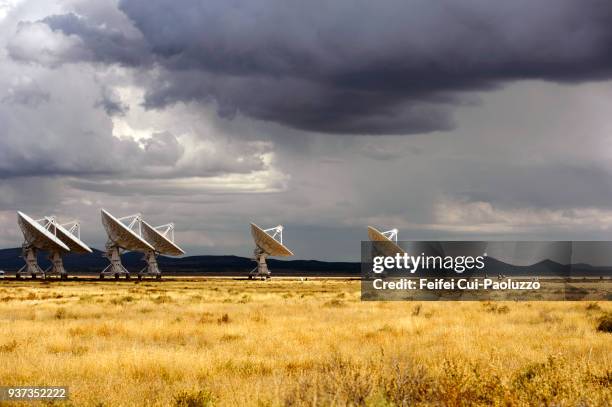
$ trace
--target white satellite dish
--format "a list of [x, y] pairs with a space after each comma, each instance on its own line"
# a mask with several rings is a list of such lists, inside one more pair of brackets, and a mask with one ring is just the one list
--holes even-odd
[[384, 243], [375, 245], [377, 250], [384, 252], [383, 255], [390, 256], [394, 256], [399, 253], [400, 254], [404, 254], [405, 250], [400, 247], [397, 243], [398, 233], [398, 229], [392, 229], [386, 232], [382, 232], [375, 228], [368, 225], [368, 235], [370, 240], [374, 242], [386, 242]]
[[186, 253], [174, 242], [174, 224], [170, 223], [155, 227], [152, 226], [143, 220], [142, 223], [142, 234], [145, 240], [153, 246], [158, 253], [166, 255], [177, 256], [182, 255]]
[[[24, 238], [24, 242], [22, 246], [23, 253], [23, 257], [26, 263], [16, 274], [17, 278], [25, 274], [30, 274], [34, 279], [39, 274], [46, 278], [47, 274], [55, 273], [59, 274], [65, 279], [66, 273], [64, 269], [61, 256], [71, 251], [70, 248], [57, 237], [54, 232], [50, 231], [47, 227], [50, 223], [49, 218], [44, 218], [38, 221], [31, 218], [23, 212], [18, 211], [18, 223], [22, 231]], [[37, 263], [37, 250], [44, 250], [49, 252], [52, 263], [51, 270], [48, 269], [43, 271]], [[44, 222], [44, 226], [38, 222]]]
[[267, 229], [263, 229], [251, 222], [251, 233], [255, 243], [256, 247], [254, 251], [254, 258], [257, 263], [257, 267], [252, 270], [249, 274], [249, 279], [256, 277], [260, 277], [264, 279], [270, 278], [270, 272], [266, 263], [267, 256], [277, 256], [281, 257], [292, 256], [293, 254], [283, 243], [282, 238], [283, 226], [279, 225], [275, 227]]
[[[127, 279], [131, 276], [128, 271], [122, 264], [120, 255], [122, 250], [129, 251], [147, 252], [156, 250], [151, 245], [142, 238], [141, 231], [141, 225], [142, 219], [140, 214], [131, 215], [119, 218], [116, 218], [104, 209], [101, 212], [102, 223], [107, 233], [109, 239], [106, 244], [106, 251], [105, 256], [109, 259], [110, 263], [100, 274], [101, 279], [108, 275], [113, 275], [117, 280], [120, 275], [125, 275]], [[127, 221], [127, 225], [122, 222]]]
[[170, 223], [154, 227], [149, 224], [145, 221], [141, 219], [141, 230], [143, 238], [152, 246], [154, 247], [154, 251], [150, 251], [146, 252], [145, 259], [148, 265], [140, 271], [138, 276], [139, 280], [144, 275], [152, 275], [159, 279], [161, 278], [161, 272], [158, 266], [156, 258], [158, 254], [177, 256], [183, 255], [185, 253], [174, 241], [174, 224]]
[[80, 223], [75, 220], [62, 224], [58, 223], [54, 217], [51, 217], [56, 234], [70, 249], [71, 252], [78, 253], [92, 253], [92, 249], [83, 242], [80, 237]]

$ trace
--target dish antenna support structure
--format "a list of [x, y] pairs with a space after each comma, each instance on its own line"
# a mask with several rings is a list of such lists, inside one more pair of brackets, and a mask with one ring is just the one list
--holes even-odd
[[[51, 231], [69, 248], [71, 253], [92, 253], [92, 250], [80, 239], [80, 225], [79, 221], [75, 220], [61, 224], [57, 220], [53, 215], [49, 217], [44, 217], [47, 225], [46, 228]], [[50, 259], [53, 265], [49, 268], [51, 274], [60, 274], [62, 278], [67, 278], [67, 274], [63, 266], [63, 261], [60, 253], [56, 252], [52, 252]], [[47, 269], [44, 273], [48, 273]]]
[[388, 231], [382, 232], [380, 233], [384, 236], [389, 240], [395, 242], [399, 241], [398, 240], [398, 230], [399, 229], [395, 228]]
[[175, 227], [173, 223], [169, 223], [154, 227], [150, 225], [145, 221], [141, 219], [141, 231], [143, 238], [155, 249], [146, 251], [144, 258], [147, 264], [138, 274], [139, 280], [144, 276], [153, 276], [158, 279], [161, 279], [161, 273], [157, 261], [157, 256], [160, 254], [175, 256], [183, 255], [185, 252], [175, 243], [174, 232]]
[[123, 274], [128, 280], [130, 276], [129, 271], [124, 267], [121, 261], [121, 251], [134, 251], [143, 252], [154, 251], [154, 248], [142, 238], [142, 218], [141, 214], [128, 215], [120, 218], [116, 218], [107, 211], [103, 209], [101, 211], [102, 222], [109, 238], [105, 246], [106, 251], [104, 256], [111, 262], [100, 274], [101, 280], [106, 276], [114, 276], [116, 280]]
[[375, 250], [383, 253], [379, 253], [387, 256], [393, 256], [398, 253], [402, 254], [406, 251], [400, 247], [397, 243], [398, 239], [398, 229], [396, 228], [386, 231], [382, 232], [372, 226], [368, 226], [368, 234], [370, 241], [377, 242], [383, 242], [374, 246]]
[[251, 231], [256, 247], [254, 251], [254, 259], [258, 264], [249, 274], [249, 279], [258, 278], [265, 279], [269, 279], [271, 273], [267, 266], [267, 256], [292, 256], [293, 254], [283, 243], [283, 226], [279, 225], [275, 227], [267, 229], [263, 229], [251, 222]]
[[[69, 247], [57, 237], [57, 223], [54, 217], [47, 217], [37, 220], [31, 218], [23, 212], [18, 212], [18, 223], [22, 231], [24, 238], [24, 242], [22, 245], [22, 255], [26, 264], [16, 272], [16, 277], [19, 278], [23, 275], [29, 274], [34, 278], [41, 274], [44, 279], [50, 274], [58, 274], [63, 278], [67, 278], [67, 274], [63, 266], [63, 261], [62, 256], [70, 251]], [[37, 254], [38, 250], [44, 250], [49, 252], [49, 258], [51, 261], [51, 266], [45, 270], [41, 269], [37, 262]]]

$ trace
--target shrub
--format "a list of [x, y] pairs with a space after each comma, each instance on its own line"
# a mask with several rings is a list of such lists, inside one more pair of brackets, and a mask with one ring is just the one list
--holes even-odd
[[501, 314], [507, 314], [510, 310], [508, 306], [506, 305], [498, 306], [500, 305], [491, 302], [487, 302], [482, 304], [486, 312]]
[[497, 312], [499, 314], [507, 314], [510, 310], [508, 306], [507, 305], [503, 305], [503, 306], [498, 307]]
[[402, 363], [395, 361], [392, 365], [390, 374], [381, 375], [380, 386], [385, 399], [398, 406], [405, 406], [414, 405], [418, 403], [432, 402], [435, 382], [423, 367], [416, 367], [412, 364]]
[[153, 298], [152, 301], [157, 304], [169, 303], [172, 302], [172, 298], [170, 296], [163, 294], [165, 295], [160, 295], [156, 297]]
[[605, 374], [601, 376], [595, 375], [591, 375], [591, 378], [594, 383], [604, 387], [611, 387], [612, 385], [612, 370], [608, 370]]
[[324, 304], [325, 307], [329, 307], [336, 308], [344, 307], [345, 305], [344, 301], [342, 301], [337, 299], [333, 299], [329, 301], [328, 301], [325, 303]]
[[228, 323], [230, 322], [230, 319], [228, 314], [226, 313], [224, 313], [217, 321], [219, 324]]
[[600, 305], [598, 303], [594, 302], [595, 303], [590, 303], [586, 306], [586, 310], [589, 311], [600, 311], [601, 309]]
[[63, 319], [67, 318], [67, 312], [65, 308], [58, 308], [55, 313], [55, 316], [54, 314], [55, 319]]
[[198, 321], [203, 324], [207, 323], [211, 323], [214, 322], [213, 315], [211, 312], [203, 312], [200, 317]]
[[125, 303], [133, 302], [134, 301], [134, 297], [130, 296], [122, 296], [124, 297], [110, 299], [111, 304], [116, 305], [121, 305]]
[[19, 343], [15, 340], [12, 340], [6, 343], [1, 345], [0, 346], [0, 353], [7, 353], [12, 352], [17, 348], [18, 344]]
[[224, 334], [220, 339], [221, 342], [228, 342], [235, 341], [243, 338], [241, 337], [243, 336], [232, 334]]
[[612, 332], [612, 314], [606, 314], [599, 319], [599, 323], [597, 327], [597, 330], [601, 332], [605, 332], [610, 333]]
[[209, 407], [214, 406], [215, 399], [209, 390], [200, 390], [198, 391], [182, 391], [178, 393], [174, 396], [174, 403], [176, 407]]

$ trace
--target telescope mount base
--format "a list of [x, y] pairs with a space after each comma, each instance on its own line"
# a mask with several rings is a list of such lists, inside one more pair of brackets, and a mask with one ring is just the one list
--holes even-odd
[[50, 254], [49, 259], [51, 261], [52, 265], [44, 271], [44, 278], [50, 275], [59, 275], [61, 279], [67, 279], [68, 276], [66, 270], [64, 269], [62, 256], [58, 252], [54, 252]]
[[267, 280], [271, 278], [271, 273], [267, 265], [267, 260], [268, 254], [266, 253], [258, 247], [254, 250], [254, 259], [257, 263], [257, 265], [249, 274], [248, 279], [260, 278], [262, 280]]
[[106, 252], [104, 256], [111, 262], [100, 274], [100, 279], [104, 279], [105, 276], [114, 276], [115, 279], [119, 279], [120, 276], [123, 275], [128, 279], [130, 278], [130, 274], [128, 270], [122, 265], [121, 260], [121, 248], [112, 242], [108, 242], [106, 245]]
[[22, 247], [22, 256], [26, 264], [16, 272], [16, 278], [18, 279], [22, 277], [22, 276], [31, 275], [32, 278], [36, 278], [39, 274], [45, 278], [45, 272], [40, 267], [37, 262], [37, 249], [31, 245], [25, 244]]
[[139, 271], [138, 275], [138, 279], [141, 280], [145, 276], [151, 276], [157, 279], [161, 279], [161, 272], [158, 265], [157, 260], [157, 253], [153, 251], [149, 251], [145, 254], [144, 259], [148, 265]]

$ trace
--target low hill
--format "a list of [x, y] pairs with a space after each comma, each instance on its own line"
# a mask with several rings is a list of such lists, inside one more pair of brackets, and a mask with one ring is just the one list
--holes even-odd
[[[246, 274], [256, 266], [255, 261], [246, 257], [201, 255], [203, 256], [189, 256], [176, 258], [163, 256], [158, 256], [158, 263], [164, 273], [179, 274], [204, 274], [241, 275]], [[360, 272], [360, 264], [349, 262], [328, 262], [312, 260], [288, 260], [268, 259], [268, 265], [275, 275], [289, 275], [293, 274], [312, 275], [357, 276]], [[64, 257], [64, 265], [67, 271], [72, 274], [97, 274], [108, 265], [108, 261], [100, 250], [94, 249], [94, 253], [82, 255], [69, 254]], [[14, 272], [24, 265], [20, 248], [12, 248], [8, 249], [0, 249], [0, 270]], [[131, 272], [137, 272], [145, 266], [142, 253], [128, 252], [122, 255], [122, 261], [125, 267]], [[39, 264], [43, 269], [51, 265], [45, 253], [39, 252], [38, 257]]]

